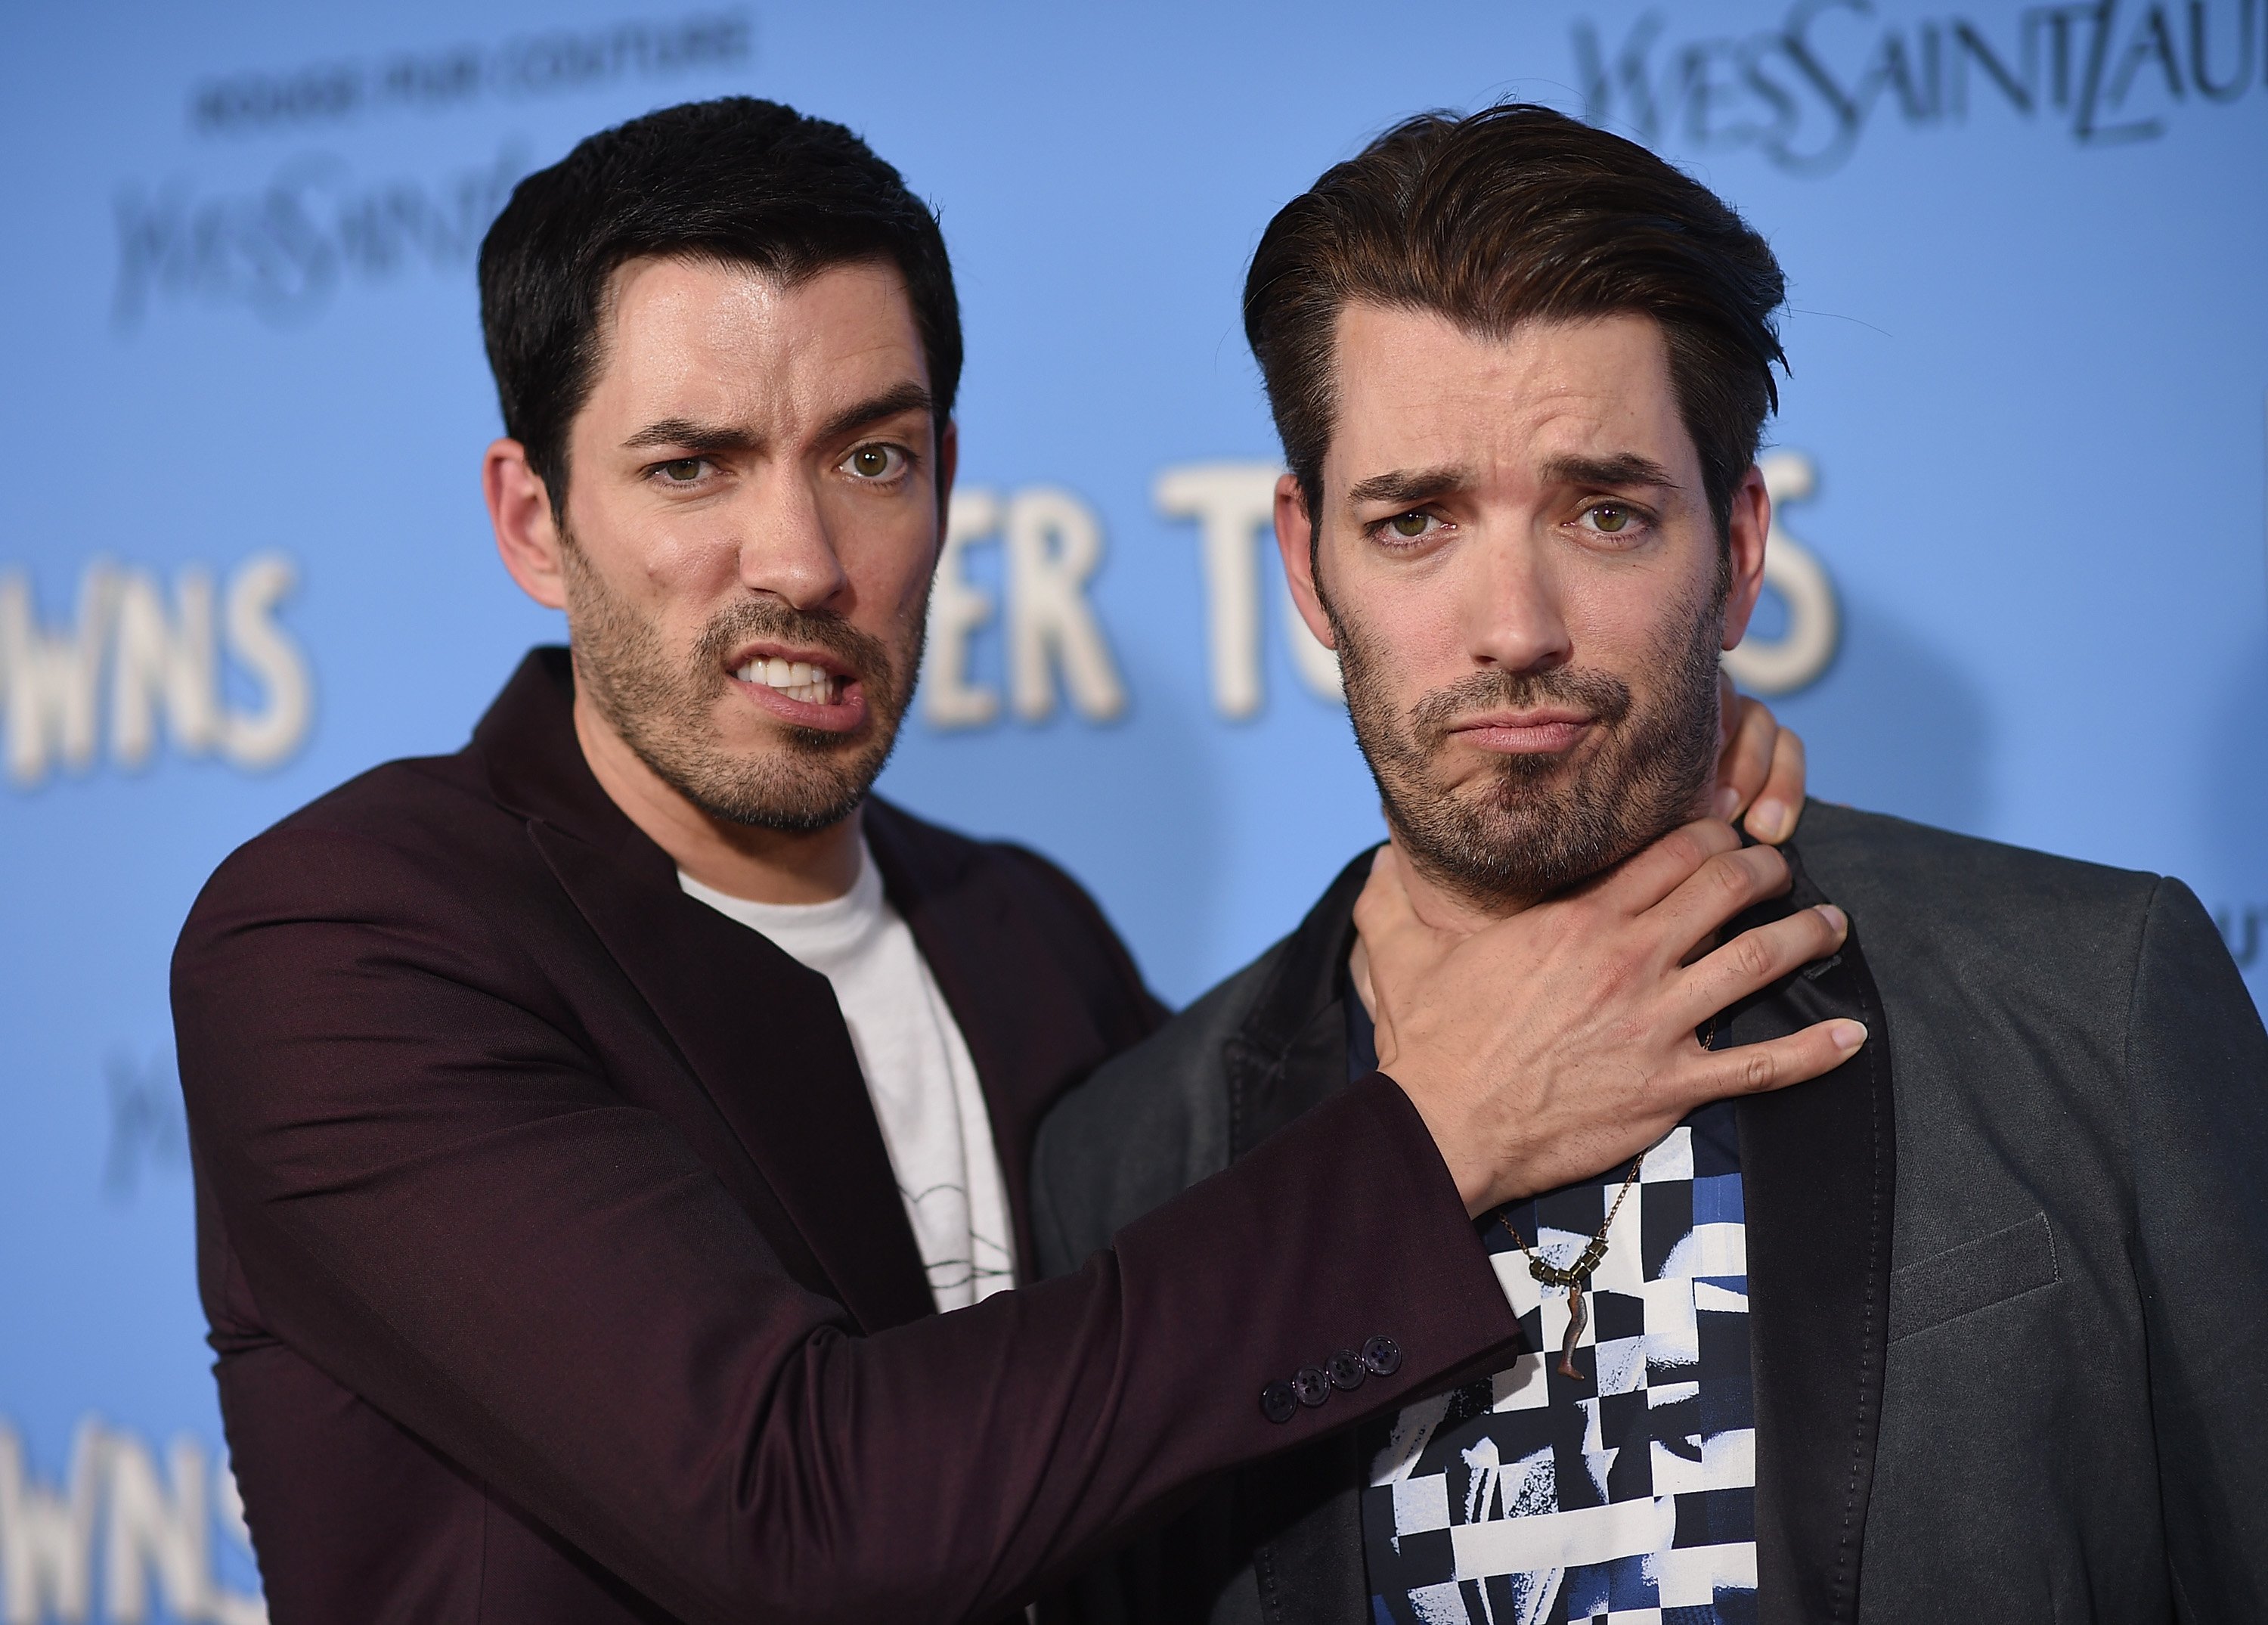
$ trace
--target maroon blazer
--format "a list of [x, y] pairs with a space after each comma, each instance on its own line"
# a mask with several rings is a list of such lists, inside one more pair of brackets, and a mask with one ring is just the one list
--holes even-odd
[[[1517, 1331], [1444, 1166], [1406, 1097], [1382, 1076], [1355, 1086], [1121, 1236], [1077, 1274], [938, 1316], [830, 986], [753, 933], [681, 893], [673, 863], [599, 789], [576, 745], [563, 652], [532, 654], [459, 756], [385, 765], [311, 805], [231, 856], [199, 897], [175, 954], [173, 997], [196, 1169], [201, 1282], [234, 1466], [277, 1625], [360, 1621], [944, 1621], [995, 1618], [1208, 1475], [1383, 1411], [1506, 1348]], [[1159, 1010], [1095, 906], [1071, 880], [1027, 851], [971, 842], [873, 802], [865, 827], [880, 868], [967, 1038], [988, 1097], [1025, 1259], [1031, 1258], [1027, 1165], [1036, 1118], [1059, 1092], [1154, 1026]], [[1344, 1391], [1311, 1379], [1287, 1421], [1281, 1381], [1378, 1337], [1399, 1347], [1399, 1367]]]

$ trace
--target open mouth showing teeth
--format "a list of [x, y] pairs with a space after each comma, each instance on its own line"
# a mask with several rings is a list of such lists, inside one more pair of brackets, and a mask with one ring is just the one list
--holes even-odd
[[839, 701], [850, 679], [832, 675], [808, 663], [776, 658], [756, 658], [737, 670], [736, 676], [742, 681], [765, 685], [799, 701], [816, 705], [829, 705]]

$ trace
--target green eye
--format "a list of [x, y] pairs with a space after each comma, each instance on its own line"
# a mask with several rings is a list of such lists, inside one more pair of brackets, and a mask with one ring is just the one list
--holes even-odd
[[1600, 506], [1590, 510], [1594, 529], [1611, 535], [1624, 530], [1630, 521], [1631, 516], [1627, 510], [1614, 506]]
[[673, 460], [661, 465], [661, 471], [666, 480], [672, 483], [689, 484], [697, 481], [700, 476], [703, 460], [696, 458]]
[[1395, 534], [1405, 539], [1417, 539], [1424, 535], [1430, 522], [1430, 516], [1418, 511], [1395, 516], [1388, 522]]

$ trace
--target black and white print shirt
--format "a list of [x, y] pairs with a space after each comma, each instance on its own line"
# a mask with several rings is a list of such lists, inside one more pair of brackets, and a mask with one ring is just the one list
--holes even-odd
[[[1528, 1350], [1507, 1371], [1404, 1409], [1374, 1462], [1361, 1514], [1375, 1625], [1548, 1625], [1586, 1621], [1623, 1625], [1741, 1625], [1756, 1619], [1754, 1414], [1750, 1378], [1743, 1202], [1734, 1107], [1721, 1102], [1697, 1112], [1650, 1152], [1610, 1230], [1609, 1249], [1584, 1296], [1589, 1320], [1573, 1355], [1574, 1379], [1557, 1369], [1570, 1314], [1565, 1289], [1540, 1285], [1498, 1214], [1483, 1221], [1498, 1277], [1521, 1321]], [[1568, 1265], [1603, 1222], [1627, 1168], [1504, 1208], [1501, 1216], [1552, 1264]]]

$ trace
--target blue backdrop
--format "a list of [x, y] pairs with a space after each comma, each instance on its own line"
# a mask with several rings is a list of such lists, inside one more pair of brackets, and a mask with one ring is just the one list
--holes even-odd
[[492, 556], [475, 476], [497, 417], [478, 343], [470, 257], [512, 182], [593, 129], [668, 100], [749, 90], [850, 122], [941, 207], [968, 314], [963, 477], [924, 698], [884, 786], [922, 813], [1046, 848], [1096, 890], [1161, 992], [1183, 1001], [1276, 936], [1379, 823], [1365, 772], [1255, 527], [1275, 449], [1235, 317], [1241, 264], [1272, 210], [1401, 113], [1520, 94], [1588, 114], [1686, 163], [1768, 233], [1792, 276], [1772, 597], [1741, 668], [1808, 737], [1821, 794], [2081, 857], [2183, 875], [2215, 912], [2257, 991], [2268, 986], [2268, 545], [2263, 545], [2268, 391], [2268, 0], [1685, 2], [1162, 6], [1070, 18], [1043, 6], [632, 10], [637, 0], [166, 7], [109, 3], [13, 8], [1, 25], [0, 307], [0, 1621], [261, 1617], [225, 1463], [193, 1283], [190, 1192], [165, 1001], [166, 955], [195, 889], [229, 848], [328, 786], [388, 756], [453, 750], [524, 647], [562, 629], [519, 597]]

